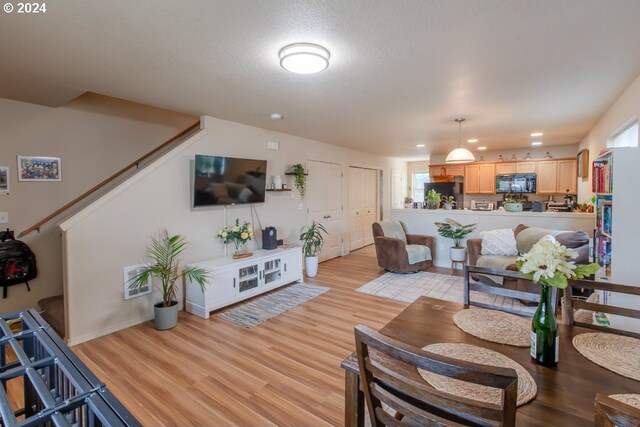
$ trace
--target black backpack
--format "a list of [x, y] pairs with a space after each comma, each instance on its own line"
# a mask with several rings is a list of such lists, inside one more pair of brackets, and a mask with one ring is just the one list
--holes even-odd
[[28, 289], [30, 292], [28, 281], [36, 277], [37, 273], [36, 259], [34, 254], [29, 247], [24, 242], [17, 240], [9, 239], [4, 241], [0, 242], [0, 286], [3, 287], [3, 298], [7, 298], [7, 287], [15, 284], [26, 283]]

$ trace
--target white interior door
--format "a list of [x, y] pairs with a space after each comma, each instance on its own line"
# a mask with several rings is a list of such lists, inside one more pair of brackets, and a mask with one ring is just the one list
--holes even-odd
[[363, 176], [364, 200], [362, 216], [363, 228], [363, 245], [367, 246], [373, 244], [374, 240], [372, 232], [372, 225], [377, 219], [377, 208], [378, 190], [377, 171], [372, 169], [363, 169], [362, 172]]
[[349, 250], [352, 251], [360, 248], [364, 246], [363, 235], [363, 219], [362, 212], [364, 205], [364, 198], [362, 184], [362, 168], [349, 167], [349, 197], [348, 201], [349, 207]]
[[319, 262], [342, 255], [342, 213], [343, 185], [342, 166], [338, 164], [315, 161], [308, 161], [308, 179], [307, 202], [309, 223], [313, 221], [323, 224], [328, 233], [323, 249], [319, 257]]

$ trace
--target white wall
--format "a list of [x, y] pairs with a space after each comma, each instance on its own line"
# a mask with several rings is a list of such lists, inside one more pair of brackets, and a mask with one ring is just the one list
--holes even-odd
[[[9, 212], [9, 224], [1, 224], [2, 229], [9, 227], [19, 233], [55, 211], [134, 160], [157, 146], [194, 122], [196, 117], [91, 93], [87, 93], [58, 108], [52, 108], [0, 98], [0, 165], [10, 167], [10, 195], [0, 195], [0, 212]], [[14, 311], [35, 306], [40, 298], [62, 294], [62, 264], [60, 231], [52, 221], [41, 228], [40, 233], [34, 232], [22, 238], [36, 254], [39, 274], [31, 283], [31, 293], [23, 284], [9, 287], [7, 299], [0, 299], [0, 312]], [[20, 182], [17, 178], [17, 155], [35, 155], [61, 158], [62, 182]]]
[[[182, 258], [185, 263], [194, 262], [224, 255], [223, 244], [214, 236], [225, 223], [225, 210], [221, 207], [195, 211], [191, 209], [190, 182], [192, 164], [195, 154], [203, 154], [264, 159], [268, 161], [267, 175], [283, 175], [292, 164], [316, 160], [339, 163], [345, 172], [350, 165], [378, 168], [384, 172], [385, 185], [383, 199], [385, 216], [389, 215], [389, 176], [391, 168], [406, 169], [406, 165], [401, 162], [324, 143], [212, 118], [206, 116], [203, 131], [167, 154], [100, 200], [61, 224], [67, 249], [65, 263], [66, 274], [65, 289], [68, 310], [67, 337], [72, 345], [150, 319], [152, 315], [152, 304], [159, 299], [157, 294], [124, 301], [122, 270], [125, 266], [137, 264], [145, 260], [145, 249], [151, 236], [165, 226], [170, 232], [184, 235], [191, 244]], [[263, 227], [270, 225], [277, 227], [279, 237], [296, 244], [300, 228], [307, 223], [306, 209], [298, 209], [300, 203], [305, 204], [295, 190], [289, 193], [267, 193], [265, 204], [255, 205]], [[226, 208], [227, 223], [236, 219], [251, 220], [250, 208], [246, 206]], [[269, 140], [281, 143], [278, 151], [268, 150], [266, 145]], [[347, 204], [343, 220], [345, 233], [347, 229]], [[343, 194], [347, 194], [347, 173], [345, 173]], [[348, 235], [344, 239], [348, 248]]]
[[[637, 120], [640, 116], [640, 75], [621, 95], [598, 121], [583, 140], [579, 143], [579, 149], [588, 149], [590, 162], [597, 158], [599, 153], [606, 148], [607, 139], [624, 125], [633, 120]], [[593, 194], [591, 188], [591, 170], [589, 170], [589, 175], [588, 179], [579, 180], [578, 185], [578, 190], [579, 200], [583, 200], [591, 198]]]

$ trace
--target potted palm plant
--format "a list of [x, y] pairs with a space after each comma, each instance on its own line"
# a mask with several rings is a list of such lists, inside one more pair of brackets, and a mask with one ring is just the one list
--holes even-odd
[[305, 256], [305, 269], [307, 277], [315, 277], [318, 269], [318, 255], [321, 251], [324, 244], [323, 232], [326, 236], [327, 232], [323, 225], [313, 221], [309, 227], [302, 227], [299, 239], [301, 240], [303, 244], [302, 249]]
[[150, 278], [157, 278], [160, 282], [159, 286], [162, 296], [162, 300], [154, 305], [155, 329], [162, 330], [173, 328], [177, 323], [178, 304], [177, 297], [177, 278], [189, 279], [198, 284], [203, 291], [207, 283], [208, 271], [196, 266], [181, 269], [179, 255], [185, 250], [187, 243], [184, 237], [180, 235], [169, 235], [168, 230], [164, 229], [159, 232], [158, 237], [153, 237], [147, 249], [147, 254], [153, 261], [138, 272], [129, 285], [131, 289], [137, 289], [147, 284]]
[[446, 219], [445, 222], [435, 222], [439, 234], [443, 237], [452, 239], [454, 243], [454, 246], [450, 248], [450, 257], [451, 261], [462, 262], [466, 260], [466, 248], [463, 247], [461, 243], [463, 238], [474, 230], [477, 224], [471, 224], [463, 225], [451, 219]]

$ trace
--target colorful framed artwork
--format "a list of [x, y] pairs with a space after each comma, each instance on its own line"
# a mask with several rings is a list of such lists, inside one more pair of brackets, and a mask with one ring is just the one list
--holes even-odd
[[5, 166], [0, 166], [0, 195], [4, 195], [9, 194], [10, 188], [10, 180], [9, 167]]
[[28, 156], [17, 156], [18, 168], [18, 181], [62, 181], [61, 166], [61, 159], [54, 157]]

